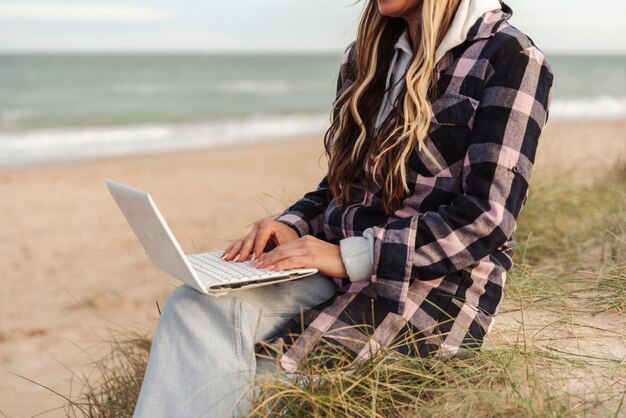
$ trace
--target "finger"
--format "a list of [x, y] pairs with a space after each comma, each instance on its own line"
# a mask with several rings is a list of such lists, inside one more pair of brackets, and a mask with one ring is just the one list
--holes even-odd
[[269, 252], [264, 254], [257, 264], [256, 260], [253, 265], [258, 268], [263, 268], [289, 258], [296, 257], [305, 256], [307, 255], [306, 251], [302, 247], [294, 246], [288, 246], [284, 244], [280, 246]]
[[241, 239], [237, 239], [228, 254], [224, 259], [226, 261], [231, 261], [239, 252], [243, 244], [243, 240]]
[[310, 244], [310, 236], [307, 235], [303, 237], [280, 244], [271, 250], [263, 254], [257, 259], [262, 261], [267, 259], [268, 257], [272, 257], [277, 254], [281, 254], [284, 252], [292, 253], [293, 251], [302, 252], [297, 249], [303, 249], [307, 248]]
[[269, 270], [276, 271], [297, 268], [305, 268], [310, 265], [310, 261], [308, 257], [304, 256], [293, 256], [295, 257], [290, 257], [283, 260], [277, 262], [270, 266]]
[[272, 232], [272, 231], [268, 223], [262, 223], [257, 232], [254, 245], [254, 250], [253, 250], [256, 260], [261, 256], [266, 245]]
[[285, 248], [289, 249], [287, 245], [283, 245], [285, 246], [278, 246], [268, 252], [261, 254], [261, 256], [252, 263], [254, 264], [258, 264], [268, 265], [270, 264], [265, 261], [270, 260], [275, 260], [277, 256], [278, 257], [282, 257], [281, 256], [285, 250]]
[[260, 255], [261, 256], [262, 256], [264, 252], [268, 252], [279, 246], [279, 244], [276, 238], [276, 231], [272, 232], [267, 242]]
[[222, 257], [229, 253], [230, 251], [233, 247], [236, 241], [237, 240], [233, 241], [223, 250]]
[[251, 231], [245, 236], [239, 239], [232, 243], [229, 247], [231, 247], [228, 252], [230, 253], [228, 257], [223, 258], [224, 260], [229, 261], [235, 257], [235, 256], [240, 255], [235, 259], [239, 260], [241, 258], [240, 253], [246, 238], [255, 232], [258, 227], [258, 225], [256, 222], [253, 226]]
[[240, 256], [236, 261], [242, 262], [246, 260], [250, 254], [256, 238], [257, 232], [259, 228], [258, 224], [255, 223], [250, 233], [244, 238], [243, 243], [240, 254]]
[[299, 244], [297, 240], [293, 240], [295, 241], [290, 241], [277, 246], [271, 250], [260, 255], [259, 260], [263, 260], [267, 258], [283, 252], [284, 251], [289, 251], [299, 247]]

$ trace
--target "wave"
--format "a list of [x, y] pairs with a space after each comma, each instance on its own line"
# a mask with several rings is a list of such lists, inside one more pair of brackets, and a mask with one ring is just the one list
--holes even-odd
[[251, 79], [249, 80], [241, 80], [223, 81], [218, 84], [218, 89], [224, 92], [240, 94], [255, 94], [269, 96], [284, 94], [290, 91], [293, 86], [288, 82], [281, 80], [270, 80], [264, 81]]
[[[0, 131], [0, 167], [107, 156], [122, 155], [145, 152], [217, 146], [254, 142], [276, 138], [296, 137], [311, 134], [320, 135], [329, 125], [328, 114], [276, 115], [258, 115], [243, 119], [222, 121], [209, 123], [167, 124], [142, 124], [127, 126], [82, 128], [74, 127], [17, 131]], [[550, 109], [550, 120], [603, 120], [626, 119], [626, 97], [619, 98], [607, 96], [602, 96], [592, 99], [564, 99], [554, 100]], [[0, 115], [5, 122], [29, 116], [31, 111], [5, 111]]]
[[569, 120], [576, 119], [599, 120], [605, 120], [626, 119], [626, 97], [599, 96], [595, 98], [566, 99], [554, 100], [550, 108], [550, 119], [556, 119]]
[[0, 133], [0, 165], [5, 167], [46, 162], [71, 160], [95, 157], [122, 155], [145, 152], [217, 146], [255, 142], [264, 140], [323, 133], [329, 123], [327, 114], [311, 115], [268, 116], [260, 115], [241, 120], [199, 124], [175, 125], [158, 124], [108, 128], [57, 129], [7, 133]]

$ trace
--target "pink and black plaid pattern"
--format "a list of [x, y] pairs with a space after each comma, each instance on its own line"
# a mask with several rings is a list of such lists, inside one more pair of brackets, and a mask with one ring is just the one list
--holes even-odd
[[[382, 210], [382, 189], [364, 190], [362, 180], [370, 165], [366, 164], [360, 180], [354, 183], [353, 203], [338, 207], [332, 200], [327, 179], [275, 218], [297, 229], [300, 236], [309, 234], [333, 243], [350, 236], [360, 235], [370, 226], [375, 232], [374, 271], [370, 281], [354, 283], [344, 282], [332, 299], [306, 312], [301, 323], [294, 319], [283, 337], [289, 342], [280, 363], [287, 370], [294, 371], [307, 355], [325, 344], [335, 345], [353, 355], [354, 359], [367, 359], [383, 346], [414, 355], [454, 355], [464, 348], [481, 346], [485, 335], [490, 331], [502, 297], [507, 272], [512, 266], [511, 256], [518, 216], [525, 203], [539, 137], [547, 121], [553, 81], [552, 71], [543, 54], [526, 35], [508, 23], [513, 11], [502, 2], [502, 9], [486, 13], [473, 26], [465, 42], [447, 53], [437, 65], [438, 95], [432, 103], [433, 119], [425, 145], [439, 164], [433, 164], [423, 152], [414, 151], [408, 165], [408, 174], [413, 193], [391, 217]], [[355, 51], [354, 42], [346, 50], [338, 79], [337, 95], [351, 83]]]

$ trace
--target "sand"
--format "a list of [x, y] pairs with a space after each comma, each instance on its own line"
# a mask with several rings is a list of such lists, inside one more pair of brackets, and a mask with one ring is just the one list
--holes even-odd
[[[0, 412], [9, 417], [29, 416], [64, 405], [63, 398], [8, 372], [24, 376], [67, 396], [73, 379], [73, 395], [79, 390], [78, 376], [92, 371], [90, 358], [99, 356], [106, 347], [103, 341], [126, 330], [150, 334], [158, 318], [157, 302], [160, 306], [178, 282], [152, 265], [106, 189], [103, 179], [110, 178], [150, 191], [186, 253], [218, 250], [248, 232], [250, 225], [260, 218], [277, 214], [306, 192], [314, 189], [325, 173], [326, 164], [321, 136], [207, 149], [123, 157], [22, 168], [0, 171], [0, 270], [2, 277], [0, 296]], [[626, 161], [626, 121], [611, 122], [551, 123], [542, 138], [535, 169], [559, 172], [573, 168], [571, 179], [584, 184], [619, 160]], [[64, 416], [62, 409], [44, 416]]]

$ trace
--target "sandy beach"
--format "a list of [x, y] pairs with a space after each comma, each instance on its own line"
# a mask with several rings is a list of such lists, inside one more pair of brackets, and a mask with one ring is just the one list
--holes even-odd
[[[187, 253], [219, 250], [248, 231], [251, 224], [259, 218], [276, 214], [318, 184], [326, 169], [321, 136], [206, 149], [131, 156], [18, 168], [0, 171], [0, 270], [3, 284], [0, 295], [0, 416], [25, 417], [63, 406], [64, 401], [61, 397], [12, 373], [37, 382], [65, 396], [78, 394], [82, 375], [92, 372], [91, 361], [103, 354], [103, 341], [126, 331], [151, 333], [158, 318], [157, 304], [161, 305], [178, 282], [152, 265], [106, 189], [104, 178], [110, 178], [151, 192], [174, 233]], [[572, 181], [585, 184], [603, 175], [608, 167], [626, 160], [626, 121], [602, 122], [555, 122], [549, 124], [541, 141], [535, 170], [553, 173], [568, 173]], [[64, 410], [55, 410], [43, 416], [64, 416]]]

